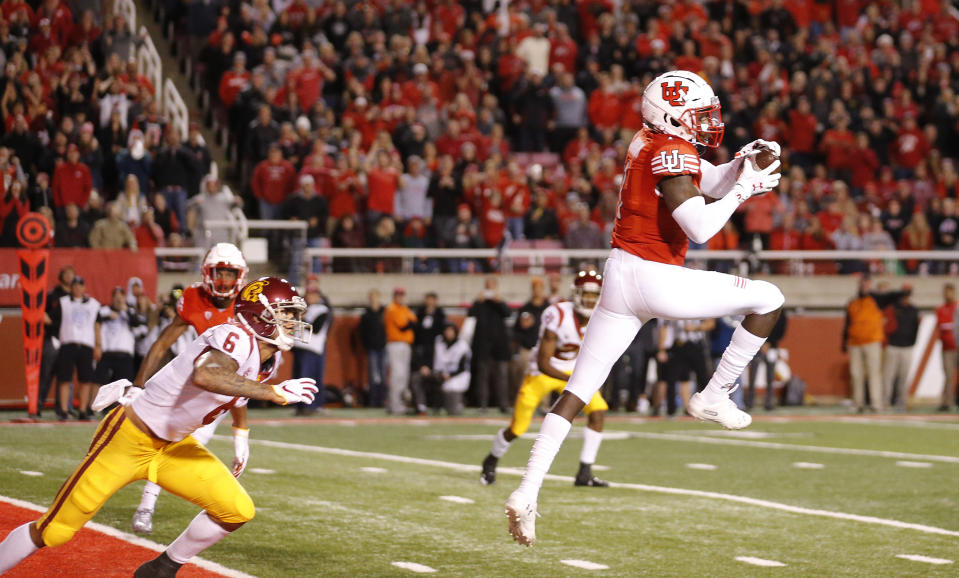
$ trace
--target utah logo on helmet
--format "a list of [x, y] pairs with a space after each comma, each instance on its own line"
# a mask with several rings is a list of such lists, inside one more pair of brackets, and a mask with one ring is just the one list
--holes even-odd
[[721, 104], [709, 85], [701, 76], [685, 71], [675, 71], [665, 73], [652, 80], [643, 92], [642, 113], [644, 123], [651, 131], [678, 137], [692, 144], [716, 148], [721, 144], [724, 132], [724, 126], [721, 116]]
[[306, 302], [287, 280], [275, 277], [262, 277], [246, 285], [240, 292], [240, 298], [235, 301], [234, 310], [237, 320], [259, 340], [274, 345], [283, 351], [289, 351], [296, 342], [309, 343], [312, 333], [312, 325], [302, 319], [307, 307]]

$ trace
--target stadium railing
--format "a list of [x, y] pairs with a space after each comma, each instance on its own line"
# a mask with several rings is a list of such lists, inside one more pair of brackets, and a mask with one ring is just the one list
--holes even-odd
[[145, 28], [141, 26], [140, 30], [140, 34], [143, 39], [143, 43], [138, 51], [137, 58], [137, 68], [139, 73], [147, 77], [153, 85], [157, 93], [155, 97], [158, 103], [162, 106], [164, 101], [163, 96], [163, 90], [162, 61], [160, 56], [152, 39], [147, 32]]
[[164, 109], [170, 121], [175, 124], [182, 138], [187, 138], [190, 117], [188, 108], [172, 80], [168, 78], [163, 82], [163, 103]]
[[[609, 249], [544, 249], [526, 248], [482, 249], [431, 249], [310, 247], [303, 252], [305, 265], [340, 258], [362, 263], [382, 259], [395, 259], [400, 261], [399, 272], [408, 273], [418, 272], [416, 262], [452, 260], [483, 260], [493, 270], [503, 273], [541, 273], [552, 270], [569, 273], [574, 269], [587, 264], [601, 267], [609, 253]], [[914, 261], [924, 262], [959, 263], [959, 251], [780, 251], [766, 250], [755, 252], [736, 250], [711, 251], [707, 250], [690, 250], [687, 254], [687, 264], [722, 263], [742, 274], [756, 269], [756, 264], [774, 265], [783, 264], [778, 273], [803, 275], [826, 271], [815, 271], [810, 267], [817, 263], [856, 262], [870, 262], [883, 264], [887, 269], [892, 264]]]

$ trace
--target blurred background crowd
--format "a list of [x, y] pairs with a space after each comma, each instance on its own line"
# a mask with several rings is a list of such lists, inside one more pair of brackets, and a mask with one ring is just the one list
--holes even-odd
[[[606, 247], [615, 213], [625, 149], [640, 125], [641, 92], [650, 78], [674, 67], [702, 74], [720, 95], [727, 129], [723, 147], [704, 152], [712, 162], [723, 162], [754, 137], [781, 142], [786, 173], [779, 191], [745, 204], [727, 228], [708, 243], [708, 248], [837, 249], [955, 249], [957, 239], [959, 128], [959, 13], [950, 1], [689, 1], [539, 0], [503, 3], [480, 0], [321, 2], [302, 0], [165, 1], [161, 7], [181, 58], [208, 97], [208, 114], [180, 135], [155, 103], [155, 87], [137, 72], [132, 56], [141, 39], [101, 0], [5, 0], [0, 7], [0, 104], [4, 122], [0, 124], [0, 211], [4, 244], [12, 244], [12, 225], [27, 208], [44, 212], [56, 226], [56, 246], [147, 247], [206, 243], [203, 219], [217, 219], [239, 206], [251, 218], [307, 220], [309, 244], [345, 247], [498, 247], [508, 242], [537, 247], [599, 248]], [[203, 121], [224, 129], [231, 170], [211, 171], [211, 157], [200, 127]], [[926, 272], [926, 263], [905, 263], [907, 272]], [[822, 263], [819, 272], [835, 272], [836, 264]], [[855, 262], [839, 272], [862, 270]]]

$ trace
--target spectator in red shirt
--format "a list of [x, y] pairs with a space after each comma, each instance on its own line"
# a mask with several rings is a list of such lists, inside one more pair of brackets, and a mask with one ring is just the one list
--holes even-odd
[[70, 8], [64, 3], [59, 0], [44, 0], [43, 4], [37, 11], [35, 15], [35, 23], [45, 19], [49, 19], [52, 34], [57, 45], [62, 47], [66, 45], [74, 24], [72, 14]]
[[880, 165], [878, 157], [870, 145], [868, 135], [863, 132], [856, 133], [856, 148], [852, 151], [851, 164], [852, 174], [850, 184], [854, 196], [858, 197], [862, 195], [863, 189], [868, 182], [874, 181]]
[[485, 247], [495, 248], [499, 246], [503, 239], [506, 228], [506, 216], [503, 207], [503, 197], [499, 190], [492, 189], [489, 194], [484, 200], [480, 220], [480, 228]]
[[952, 283], [947, 283], [943, 289], [944, 303], [936, 309], [938, 334], [942, 349], [942, 364], [945, 376], [939, 409], [939, 411], [949, 411], [954, 399], [954, 392], [959, 354], [957, 354], [956, 331], [956, 289]]
[[848, 129], [849, 119], [844, 115], [839, 115], [835, 121], [835, 126], [824, 133], [820, 145], [821, 152], [826, 156], [826, 166], [830, 173], [831, 178], [840, 178], [847, 177], [851, 166], [851, 157], [855, 144], [855, 135]]
[[303, 52], [303, 62], [301, 68], [293, 73], [295, 80], [295, 90], [301, 106], [305, 110], [310, 110], [321, 96], [323, 91], [324, 81], [332, 81], [336, 80], [336, 74], [317, 58], [312, 49], [308, 49]]
[[897, 166], [895, 173], [897, 179], [911, 179], [917, 166], [926, 160], [930, 147], [929, 143], [922, 131], [918, 128], [915, 118], [907, 114], [892, 146], [892, 160]]
[[139, 248], [153, 248], [165, 246], [164, 231], [155, 221], [154, 212], [152, 208], [148, 208], [140, 214], [140, 224], [134, 230], [134, 234]]
[[798, 101], [796, 107], [791, 109], [788, 114], [788, 128], [785, 139], [789, 150], [789, 160], [793, 163], [807, 169], [813, 167], [816, 138], [818, 131], [818, 121], [811, 111], [810, 103], [806, 97], [801, 97]]
[[283, 205], [286, 200], [294, 191], [296, 184], [296, 171], [292, 163], [282, 158], [282, 150], [277, 144], [271, 144], [267, 158], [259, 163], [254, 170], [251, 185], [255, 198], [259, 200], [260, 215], [261, 219], [278, 220], [283, 218]]
[[556, 64], [562, 64], [566, 72], [575, 75], [577, 70], [577, 61], [579, 50], [577, 43], [570, 37], [567, 25], [563, 23], [558, 23], [555, 32], [555, 36], [551, 41], [549, 64], [551, 71]]
[[92, 189], [92, 178], [89, 168], [79, 161], [80, 154], [78, 146], [72, 143], [68, 146], [66, 161], [58, 164], [54, 172], [52, 186], [54, 206], [62, 216], [62, 209], [68, 204], [72, 203], [85, 210], [87, 206]]
[[250, 76], [249, 72], [246, 68], [246, 57], [245, 53], [241, 51], [237, 51], [233, 57], [233, 67], [222, 75], [218, 90], [218, 95], [221, 101], [228, 109], [232, 107], [238, 96], [248, 85]]
[[402, 166], [399, 160], [394, 161], [388, 151], [375, 147], [368, 153], [366, 166], [368, 195], [367, 200], [367, 219], [370, 224], [376, 223], [384, 215], [392, 215], [394, 211], [396, 192], [399, 186], [399, 180]]
[[96, 24], [94, 13], [90, 10], [85, 10], [82, 14], [80, 20], [76, 26], [74, 26], [68, 40], [68, 45], [75, 47], [85, 46], [88, 48], [92, 48], [97, 40], [100, 36], [102, 31]]
[[607, 128], [615, 128], [620, 123], [621, 109], [620, 96], [611, 85], [609, 74], [604, 72], [599, 75], [599, 87], [589, 96], [588, 115], [591, 123], [599, 130]]

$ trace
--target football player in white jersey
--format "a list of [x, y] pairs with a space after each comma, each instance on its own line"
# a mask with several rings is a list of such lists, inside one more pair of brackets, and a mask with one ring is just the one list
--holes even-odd
[[[573, 283], [573, 301], [561, 301], [549, 306], [542, 314], [539, 339], [530, 356], [530, 364], [516, 399], [511, 425], [496, 433], [490, 452], [482, 463], [481, 483], [487, 485], [495, 483], [498, 460], [506, 453], [513, 441], [528, 430], [533, 413], [545, 397], [554, 391], [560, 392], [564, 389], [574, 367], [586, 325], [598, 301], [603, 278], [593, 270], [579, 272]], [[602, 439], [604, 417], [609, 406], [597, 391], [584, 408], [588, 422], [585, 429], [579, 470], [574, 482], [575, 486], [607, 487], [608, 483], [594, 476], [591, 471]]]
[[253, 502], [229, 469], [190, 434], [248, 397], [283, 404], [311, 402], [318, 388], [312, 379], [292, 379], [270, 387], [256, 379], [279, 350], [288, 351], [296, 341], [308, 342], [311, 326], [301, 320], [307, 304], [286, 280], [266, 276], [245, 286], [235, 304], [236, 321], [205, 330], [191, 345], [147, 381], [141, 394], [126, 405], [120, 404], [105, 417], [99, 426], [85, 458], [59, 491], [48, 511], [36, 521], [16, 527], [0, 544], [0, 575], [40, 548], [58, 546], [70, 540], [116, 491], [135, 480], [149, 479], [175, 495], [181, 496], [204, 509], [160, 556], [141, 565], [133, 575], [138, 578], [175, 576], [182, 565], [244, 524], [254, 516]]

